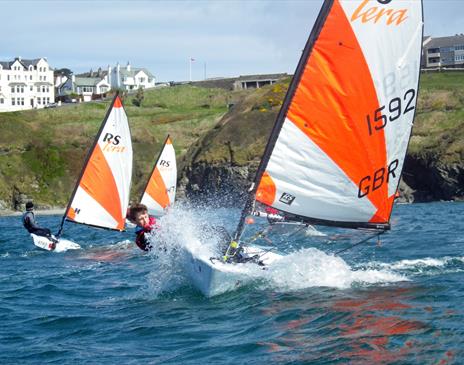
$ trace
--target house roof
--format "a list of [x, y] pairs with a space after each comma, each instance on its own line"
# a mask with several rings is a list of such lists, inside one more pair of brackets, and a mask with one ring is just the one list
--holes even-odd
[[100, 82], [103, 80], [101, 78], [89, 77], [76, 77], [74, 83], [77, 86], [95, 86]]
[[1, 66], [2, 64], [3, 69], [11, 69], [11, 66], [14, 62], [18, 61], [26, 68], [28, 68], [30, 65], [35, 66], [37, 65], [40, 60], [42, 60], [42, 58], [27, 60], [29, 59], [22, 59], [16, 58], [12, 61], [0, 61]]
[[426, 48], [433, 48], [450, 47], [460, 45], [464, 45], [464, 34], [460, 34], [460, 35], [451, 36], [447, 37], [441, 37], [433, 38], [426, 44]]
[[137, 68], [131, 67], [131, 70], [129, 71], [128, 72], [127, 68], [122, 68], [121, 66], [120, 70], [120, 74], [123, 76], [125, 76], [134, 77], [138, 72], [143, 71], [148, 77], [153, 78], [154, 78], [150, 71], [149, 71], [145, 68]]
[[274, 80], [286, 77], [289, 75], [287, 73], [282, 73], [278, 74], [274, 74], [256, 75], [248, 75], [244, 76], [242, 75], [237, 78], [237, 81], [255, 81], [270, 80]]

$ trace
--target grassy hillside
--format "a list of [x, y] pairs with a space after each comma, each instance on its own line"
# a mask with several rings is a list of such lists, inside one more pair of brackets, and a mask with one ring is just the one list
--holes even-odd
[[[20, 194], [24, 194], [34, 199], [40, 205], [49, 205], [62, 206], [66, 204], [84, 160], [107, 110], [110, 101], [102, 102], [95, 102], [76, 105], [67, 105], [56, 109], [36, 110], [0, 114], [0, 201], [4, 208], [20, 198]], [[182, 155], [195, 140], [217, 122], [227, 110], [228, 103], [241, 97], [241, 93], [234, 93], [219, 89], [208, 89], [189, 86], [181, 86], [146, 91], [144, 100], [140, 108], [131, 104], [132, 97], [127, 97], [124, 103], [129, 118], [134, 148], [134, 172], [133, 193], [138, 196], [163, 142], [168, 132], [172, 136], [177, 154]]]
[[229, 163], [233, 165], [245, 165], [254, 160], [258, 161], [261, 157], [274, 121], [279, 111], [290, 81], [288, 78], [282, 82], [256, 90], [244, 98], [228, 112], [220, 122], [193, 146], [192, 150], [184, 157], [188, 160], [184, 164], [201, 161], [208, 163]]
[[409, 153], [413, 155], [423, 156], [440, 154], [442, 162], [450, 163], [464, 161], [464, 72], [442, 72], [440, 73], [427, 73], [421, 75], [420, 91], [417, 111], [415, 123], [409, 149]]
[[[445, 73], [430, 73], [421, 75], [419, 98], [414, 128], [409, 150], [411, 154], [439, 154], [450, 161], [458, 161], [464, 159], [464, 72], [449, 72]], [[204, 161], [208, 163], [230, 161], [231, 149], [235, 164], [241, 165], [260, 157], [277, 115], [289, 84], [289, 79], [284, 82], [263, 88], [245, 98], [237, 107], [230, 111], [202, 143], [202, 148], [194, 156], [196, 161]]]
[[[191, 172], [195, 164], [212, 165], [243, 166], [259, 161], [288, 87], [290, 79], [255, 91], [232, 92], [221, 89], [211, 89], [188, 86], [180, 86], [147, 91], [141, 107], [132, 106], [130, 96], [124, 101], [130, 123], [134, 147], [134, 176], [132, 190], [134, 196], [138, 197], [166, 135], [171, 133], [181, 167], [189, 167]], [[11, 206], [15, 202], [25, 198], [24, 194], [42, 205], [62, 206], [66, 204], [85, 157], [108, 107], [108, 102], [64, 106], [60, 108], [0, 114], [0, 209]], [[408, 154], [416, 160], [421, 160], [426, 169], [430, 160], [442, 162], [446, 165], [462, 165], [464, 160], [464, 72], [459, 72], [421, 74], [418, 108]], [[227, 107], [231, 103], [236, 104], [229, 111]]]
[[[402, 189], [409, 194], [407, 200], [426, 201], [444, 199], [464, 199], [464, 72], [447, 72], [425, 74], [421, 75], [418, 105], [413, 132], [405, 165], [404, 182], [410, 187]], [[246, 97], [240, 103], [227, 113], [218, 125], [197, 142], [185, 156], [183, 163], [186, 168], [182, 180], [190, 197], [207, 195], [224, 187], [238, 187], [238, 191], [245, 191], [248, 187], [264, 149], [290, 81], [285, 82], [265, 87]]]

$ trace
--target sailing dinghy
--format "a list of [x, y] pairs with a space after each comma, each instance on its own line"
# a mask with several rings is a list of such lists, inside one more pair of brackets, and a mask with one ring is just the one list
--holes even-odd
[[[279, 113], [242, 213], [233, 239], [222, 258], [213, 259], [191, 255], [189, 263], [189, 271], [196, 286], [207, 296], [215, 295], [231, 289], [246, 281], [245, 275], [240, 276], [240, 267], [278, 261], [282, 256], [266, 259], [267, 252], [254, 253], [246, 241], [241, 239], [247, 217], [252, 214], [256, 201], [285, 213], [285, 220], [309, 224], [368, 230], [378, 234], [390, 229], [390, 219], [416, 112], [423, 28], [422, 0], [325, 0], [306, 45], [281, 109]], [[257, 259], [242, 261], [256, 255]]]
[[172, 206], [175, 200], [177, 176], [177, 169], [175, 151], [170, 136], [168, 135], [164, 143], [160, 153], [155, 163], [140, 200], [142, 204], [146, 205], [150, 214], [158, 217], [163, 215], [170, 206]]
[[80, 245], [72, 241], [64, 239], [58, 239], [58, 242], [54, 243], [48, 237], [35, 235], [36, 234], [30, 233], [31, 237], [35, 246], [44, 250], [49, 251], [60, 252], [64, 252], [68, 250], [74, 250], [82, 248]]
[[94, 227], [120, 231], [124, 230], [125, 218], [129, 202], [129, 198], [132, 170], [133, 155], [130, 131], [127, 117], [119, 94], [116, 93], [98, 132], [93, 145], [89, 152], [62, 219], [60, 228], [57, 237], [61, 236], [65, 220]]

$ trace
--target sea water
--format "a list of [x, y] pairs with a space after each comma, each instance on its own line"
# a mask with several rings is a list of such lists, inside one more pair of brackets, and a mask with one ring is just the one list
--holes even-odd
[[[0, 217], [0, 364], [276, 364], [464, 364], [464, 203], [444, 203], [399, 205], [394, 208], [391, 231], [337, 255], [333, 254], [363, 240], [370, 233], [337, 229], [276, 226], [266, 233], [266, 239], [257, 239], [254, 243], [284, 255], [283, 259], [265, 270], [256, 270], [250, 283], [233, 291], [208, 299], [196, 290], [183, 270], [181, 248], [194, 243], [213, 256], [219, 252], [215, 239], [204, 231], [212, 225], [223, 225], [232, 233], [240, 213], [238, 209], [199, 209], [179, 206], [160, 220], [161, 229], [154, 240], [165, 246], [150, 254], [140, 251], [133, 243], [134, 231], [120, 233], [66, 223], [63, 237], [81, 244], [82, 249], [63, 253], [46, 252], [34, 247], [19, 217]], [[61, 216], [37, 216], [40, 224], [57, 231]], [[265, 220], [256, 219], [255, 224], [247, 226], [244, 237], [250, 239], [267, 225]]]

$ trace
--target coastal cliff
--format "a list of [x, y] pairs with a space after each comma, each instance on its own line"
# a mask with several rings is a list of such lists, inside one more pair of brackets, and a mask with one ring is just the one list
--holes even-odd
[[[147, 91], [141, 107], [132, 106], [130, 95], [125, 99], [125, 106], [131, 126], [134, 151], [134, 166], [132, 190], [133, 201], [139, 196], [167, 133], [171, 134], [177, 155], [179, 168], [178, 197], [229, 205], [237, 205], [250, 186], [290, 82], [290, 78], [260, 89], [236, 92], [217, 88], [213, 89], [186, 85]], [[0, 114], [0, 210], [21, 210], [27, 200], [33, 199], [39, 208], [65, 207], [86, 156], [103, 118], [109, 101], [102, 103], [88, 103], [45, 110], [35, 110]], [[438, 200], [464, 200], [464, 72], [422, 73], [416, 117], [400, 188], [401, 200], [408, 202], [424, 202]]]
[[[447, 72], [443, 73], [422, 74], [421, 84], [414, 128], [399, 189], [401, 202], [424, 202], [440, 200], [464, 200], [464, 72]], [[247, 191], [254, 177], [259, 162], [289, 83], [288, 79], [286, 82], [266, 87], [245, 98], [231, 109], [214, 128], [199, 139], [188, 151], [181, 162], [180, 190], [190, 199], [198, 199], [217, 194], [228, 197], [227, 201], [234, 202]]]

